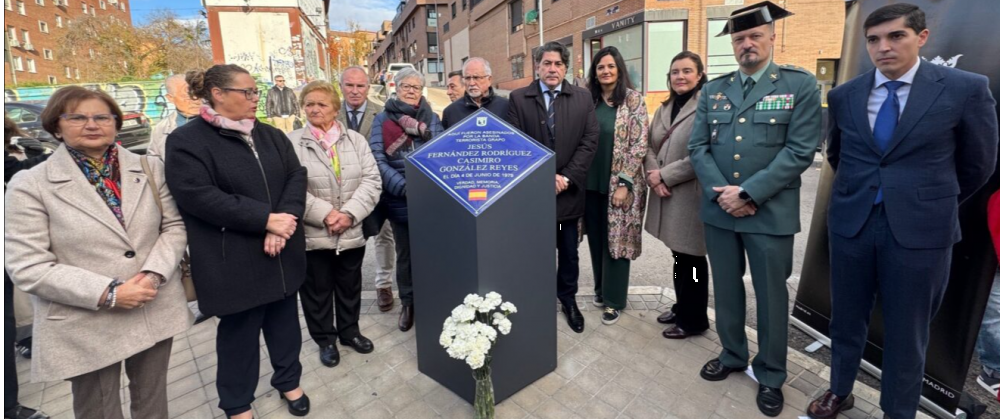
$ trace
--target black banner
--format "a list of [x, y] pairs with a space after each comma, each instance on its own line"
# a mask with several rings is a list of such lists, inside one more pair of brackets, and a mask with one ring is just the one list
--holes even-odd
[[[988, 230], [986, 211], [988, 198], [1000, 188], [1000, 172], [997, 172], [984, 188], [959, 208], [963, 240], [955, 246], [949, 284], [941, 310], [933, 321], [922, 395], [936, 406], [924, 406], [932, 410], [943, 409], [940, 413], [954, 414], [958, 407], [997, 266], [997, 258]], [[1000, 2], [993, 0], [905, 0], [925, 10], [930, 34], [928, 43], [921, 50], [921, 55], [926, 61], [989, 76], [994, 97], [1000, 97], [1000, 59], [996, 53], [1000, 48], [1000, 26], [996, 25], [1000, 12]], [[831, 309], [830, 297], [827, 211], [834, 174], [827, 164], [822, 171], [800, 284], [792, 315], [794, 323], [821, 340], [828, 335]], [[864, 19], [877, 8], [898, 2], [890, 0], [866, 0], [848, 5], [842, 60], [839, 66], [838, 85], [873, 68], [866, 49], [863, 28]], [[882, 364], [883, 328], [881, 305], [877, 304], [872, 319], [864, 360], [880, 369]]]

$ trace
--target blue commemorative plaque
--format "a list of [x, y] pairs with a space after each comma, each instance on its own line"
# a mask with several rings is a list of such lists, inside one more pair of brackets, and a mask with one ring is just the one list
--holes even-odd
[[552, 152], [534, 140], [524, 135], [490, 112], [482, 109], [451, 128], [423, 147], [411, 154], [408, 159], [417, 168], [445, 190], [476, 217], [482, 213], [536, 168], [553, 156]]

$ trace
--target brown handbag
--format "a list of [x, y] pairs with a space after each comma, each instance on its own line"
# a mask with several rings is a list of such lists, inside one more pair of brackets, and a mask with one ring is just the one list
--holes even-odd
[[[180, 263], [180, 267], [182, 274], [182, 282], [186, 296], [188, 302], [192, 302], [197, 301], [197, 297], [195, 288], [193, 282], [190, 265], [190, 254], [186, 251]], [[147, 177], [147, 181], [153, 189], [153, 193], [158, 207], [162, 215], [163, 209], [163, 204], [159, 193], [159, 189], [149, 165], [147, 156], [141, 156], [141, 162], [143, 170]]]

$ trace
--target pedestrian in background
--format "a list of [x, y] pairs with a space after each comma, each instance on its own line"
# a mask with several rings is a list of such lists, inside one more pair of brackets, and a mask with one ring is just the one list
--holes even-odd
[[158, 159], [145, 160], [114, 143], [124, 117], [117, 103], [105, 93], [71, 85], [54, 93], [41, 117], [44, 129], [63, 143], [46, 163], [13, 178], [6, 196], [5, 261], [15, 285], [35, 297], [34, 356], [32, 360], [33, 382], [71, 381], [74, 412], [77, 418], [123, 419], [120, 395], [122, 362], [129, 381], [131, 418], [168, 418], [167, 373], [173, 337], [186, 331], [193, 321], [181, 282], [180, 262], [186, 246], [185, 228], [165, 182], [163, 167]]
[[[377, 205], [370, 215], [363, 220], [362, 228], [365, 238], [375, 237], [376, 276], [375, 281], [376, 295], [376, 303], [380, 311], [384, 313], [392, 310], [394, 305], [393, 280], [396, 259], [394, 238], [391, 225], [381, 207]], [[340, 109], [337, 118], [341, 125], [360, 134], [369, 142], [375, 117], [384, 111], [383, 107], [369, 100], [370, 89], [364, 67], [354, 66], [344, 70], [341, 75], [340, 85], [345, 104]]]
[[656, 112], [650, 125], [649, 146], [645, 161], [648, 183], [655, 196], [650, 197], [646, 227], [646, 231], [659, 239], [671, 250], [674, 259], [673, 280], [677, 303], [657, 318], [658, 323], [674, 325], [663, 332], [664, 338], [681, 339], [701, 334], [710, 327], [707, 311], [709, 299], [709, 271], [703, 224], [698, 218], [702, 192], [687, 148], [693, 127], [701, 89], [707, 81], [704, 64], [700, 56], [690, 51], [684, 51], [673, 58], [668, 75], [670, 96]]
[[596, 116], [600, 131], [596, 153], [587, 175], [584, 224], [592, 260], [595, 285], [594, 306], [603, 307], [602, 323], [610, 325], [616, 324], [627, 305], [631, 261], [640, 257], [643, 219], [646, 202], [646, 183], [643, 163], [648, 147], [648, 115], [642, 95], [633, 88], [624, 59], [616, 47], [610, 46], [602, 49], [595, 56], [589, 72], [590, 90], [595, 106]]
[[340, 364], [337, 341], [361, 354], [369, 354], [375, 350], [372, 342], [361, 334], [358, 322], [361, 312], [362, 270], [366, 243], [360, 223], [376, 208], [381, 192], [381, 178], [367, 139], [336, 120], [341, 107], [340, 98], [334, 86], [328, 82], [316, 81], [303, 88], [301, 104], [307, 119], [306, 127], [291, 133], [289, 137], [301, 163], [309, 172], [305, 212], [303, 218], [306, 240], [306, 280], [299, 292], [310, 336], [320, 346], [320, 360], [324, 366], [332, 368]]
[[304, 416], [310, 412], [310, 401], [300, 387], [302, 368], [299, 358], [302, 341], [298, 315], [297, 293], [305, 278], [306, 265], [305, 238], [300, 221], [305, 211], [307, 171], [301, 166], [291, 143], [283, 133], [273, 127], [258, 122], [255, 117], [260, 93], [254, 80], [246, 70], [234, 65], [217, 65], [204, 72], [189, 72], [187, 78], [192, 98], [205, 100], [209, 106], [201, 108], [201, 117], [175, 130], [167, 139], [167, 181], [173, 190], [189, 235], [192, 274], [201, 310], [207, 315], [219, 317], [216, 345], [219, 360], [216, 385], [219, 393], [219, 408], [230, 417], [244, 419], [252, 416], [251, 408], [259, 380], [261, 332], [274, 370], [270, 383], [288, 403], [288, 411], [295, 416]]
[[165, 114], [161, 120], [154, 127], [151, 134], [147, 154], [153, 156], [159, 157], [161, 161], [165, 159], [165, 145], [167, 136], [177, 128], [198, 117], [203, 102], [190, 98], [189, 87], [182, 73], [168, 77], [164, 82], [167, 93], [166, 100], [175, 107], [175, 111]]
[[285, 78], [279, 75], [274, 78], [275, 85], [268, 92], [265, 103], [265, 110], [271, 124], [286, 134], [294, 130], [294, 124], [300, 113], [299, 104], [295, 93], [291, 88], [286, 86]]
[[[21, 405], [18, 400], [19, 394], [19, 385], [16, 367], [16, 351], [26, 350], [30, 356], [30, 348], [18, 344], [17, 335], [18, 323], [15, 313], [15, 288], [5, 268], [4, 271], [5, 300], [5, 382], [4, 386], [5, 398], [4, 417], [8, 419], [47, 419], [48, 415]], [[22, 150], [11, 143], [13, 139], [24, 136], [14, 121], [9, 118], [5, 117], [4, 139], [5, 162], [4, 175], [6, 192], [6, 184], [18, 172], [29, 169], [47, 160], [50, 155], [42, 153], [22, 159], [11, 155], [12, 150], [20, 154]], [[27, 154], [28, 150], [24, 150], [23, 154]], [[4, 204], [10, 206], [10, 202]]]
[[415, 70], [406, 68], [393, 75], [397, 85], [397, 96], [386, 103], [385, 110], [375, 118], [370, 139], [371, 150], [378, 164], [383, 184], [381, 200], [393, 230], [396, 246], [397, 262], [397, 280], [402, 306], [398, 324], [399, 329], [405, 333], [414, 326], [414, 306], [413, 283], [410, 255], [409, 221], [408, 217], [405, 160], [408, 155], [442, 132], [441, 122], [422, 93], [425, 82], [424, 76]]

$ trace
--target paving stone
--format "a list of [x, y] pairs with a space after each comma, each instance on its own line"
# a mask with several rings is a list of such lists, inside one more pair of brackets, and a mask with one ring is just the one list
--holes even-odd
[[635, 399], [625, 410], [622, 414], [634, 419], [659, 419], [665, 416], [666, 412], [654, 404], [640, 397]]
[[511, 400], [527, 412], [533, 412], [547, 400], [551, 397], [532, 387], [528, 387], [511, 396]]
[[571, 410], [554, 399], [549, 399], [533, 413], [534, 415], [540, 419], [576, 419], [581, 417]]
[[584, 412], [581, 416], [590, 419], [614, 419], [619, 417], [620, 413], [618, 410], [597, 398], [592, 398], [583, 408], [582, 412]]
[[568, 358], [564, 356], [558, 360], [558, 366], [555, 372], [567, 380], [571, 380], [577, 376], [586, 367], [580, 363]]
[[553, 396], [569, 382], [569, 381], [563, 378], [559, 375], [555, 373], [550, 373], [536, 382], [532, 385], [547, 395]]
[[636, 393], [631, 392], [620, 386], [615, 384], [610, 384], [600, 391], [596, 396], [597, 398], [613, 407], [619, 411], [623, 410], [637, 397]]
[[206, 403], [192, 410], [175, 416], [173, 407], [170, 410], [170, 417], [178, 419], [213, 419], [214, 415], [212, 410], [208, 403]]
[[427, 403], [421, 400], [417, 400], [416, 402], [410, 403], [402, 410], [398, 413], [396, 417], [410, 419], [432, 419], [440, 417]]
[[569, 383], [556, 393], [552, 398], [571, 410], [584, 415], [585, 410], [581, 410], [585, 405], [593, 396], [586, 392], [577, 385], [573, 383]]
[[515, 403], [507, 401], [496, 406], [496, 419], [523, 419], [528, 416], [528, 412], [526, 411]]

